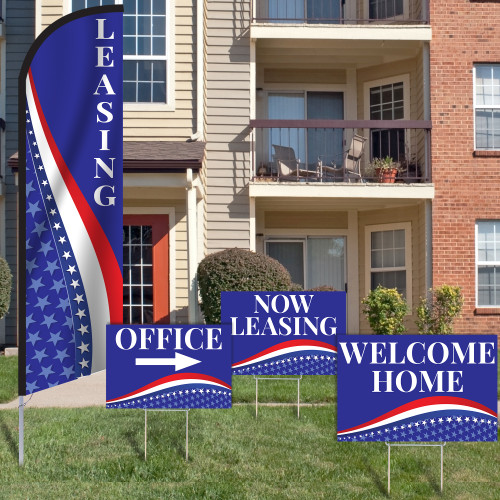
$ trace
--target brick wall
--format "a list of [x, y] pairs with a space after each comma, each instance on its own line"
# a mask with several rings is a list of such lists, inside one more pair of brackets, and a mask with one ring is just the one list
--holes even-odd
[[462, 318], [456, 323], [456, 333], [500, 333], [500, 307], [492, 312], [497, 314], [481, 315], [476, 314], [475, 273], [475, 222], [479, 219], [500, 219], [500, 154], [496, 157], [474, 157], [473, 64], [480, 62], [500, 63], [500, 38], [497, 33], [500, 22], [500, 3], [493, 1], [443, 0], [432, 0], [430, 12], [433, 36], [431, 44], [431, 105], [433, 126], [432, 141], [432, 163], [433, 181], [436, 187], [436, 195], [433, 206], [433, 286], [445, 283], [461, 285], [465, 298], [465, 303]]

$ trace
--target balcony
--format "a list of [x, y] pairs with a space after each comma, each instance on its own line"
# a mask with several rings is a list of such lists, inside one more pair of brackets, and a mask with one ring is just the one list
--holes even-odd
[[355, 1], [331, 0], [254, 0], [252, 21], [250, 29], [251, 39], [328, 40], [380, 40], [431, 41], [432, 35], [429, 20], [429, 0], [359, 0]]
[[[328, 120], [317, 119], [313, 120], [251, 120], [253, 149], [250, 179], [254, 183], [278, 184], [291, 183], [297, 186], [331, 184], [374, 186], [379, 184], [416, 185], [431, 182], [430, 147], [431, 122], [422, 120], [415, 121], [405, 120]], [[373, 159], [391, 157], [396, 164], [397, 172], [393, 173], [392, 179], [382, 171], [373, 169]]]
[[254, 0], [254, 10], [253, 23], [294, 24], [319, 24], [364, 25], [402, 24], [409, 25], [429, 24], [429, 0], [360, 0], [354, 1], [346, 0]]

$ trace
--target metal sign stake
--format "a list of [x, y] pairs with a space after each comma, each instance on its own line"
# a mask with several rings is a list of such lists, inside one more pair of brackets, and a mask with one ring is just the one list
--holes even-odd
[[185, 460], [188, 461], [189, 451], [189, 445], [188, 424], [188, 420], [189, 422], [188, 416], [190, 409], [145, 409], [145, 462], [147, 459], [147, 411], [165, 411], [169, 412], [182, 411], [186, 411], [186, 438], [185, 436], [186, 443], [185, 450], [186, 448]]
[[444, 481], [443, 468], [443, 452], [446, 442], [436, 444], [420, 443], [395, 443], [385, 442], [388, 447], [388, 493], [390, 496], [391, 484], [391, 446], [398, 447], [441, 447], [440, 458], [440, 491], [443, 492]]
[[24, 397], [19, 395], [19, 453], [19, 466], [24, 466]]
[[256, 383], [256, 419], [258, 416], [258, 380], [270, 380], [279, 381], [286, 380], [297, 381], [297, 418], [300, 419], [300, 380], [302, 379], [302, 375], [295, 377], [284, 377], [280, 378], [270, 377], [263, 377], [255, 375], [254, 376]]

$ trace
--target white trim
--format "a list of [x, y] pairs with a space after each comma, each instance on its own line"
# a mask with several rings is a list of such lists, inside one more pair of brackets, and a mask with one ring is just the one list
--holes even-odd
[[347, 333], [355, 334], [359, 333], [360, 306], [359, 289], [359, 251], [358, 210], [348, 210], [348, 225], [346, 251], [347, 269], [346, 281], [348, 285], [347, 292]]
[[412, 290], [413, 286], [412, 277], [412, 226], [411, 222], [402, 222], [400, 223], [391, 223], [365, 226], [365, 287], [365, 297], [370, 293], [371, 274], [372, 270], [371, 265], [371, 233], [379, 231], [405, 230], [405, 266], [402, 268], [387, 268], [377, 269], [377, 271], [390, 270], [406, 270], [406, 298], [409, 308], [409, 314], [411, 314], [412, 306]]
[[174, 325], [176, 318], [176, 289], [175, 285], [176, 281], [175, 236], [175, 207], [124, 207], [123, 211], [124, 215], [168, 215], [169, 219], [169, 303], [170, 323]]
[[[500, 110], [500, 105], [493, 105], [495, 104], [488, 105], [484, 105], [478, 106], [476, 98], [476, 68], [479, 66], [487, 66], [485, 67], [499, 66], [500, 68], [500, 64], [496, 63], [474, 63], [473, 66], [473, 139], [474, 151], [476, 151], [476, 113], [477, 109], [481, 109], [485, 110], [493, 109]], [[487, 149], [481, 149], [478, 151], [496, 151], [500, 150], [500, 148], [491, 148]]]
[[487, 309], [496, 308], [500, 308], [500, 305], [491, 304], [487, 305], [479, 305], [479, 293], [478, 266], [487, 266], [496, 267], [500, 266], [500, 261], [479, 261], [478, 252], [478, 224], [483, 222], [490, 223], [500, 223], [500, 219], [483, 219], [481, 220], [476, 220], [475, 225], [475, 307], [479, 309], [484, 308], [489, 308]]
[[410, 80], [410, 74], [408, 73], [403, 74], [386, 78], [368, 81], [364, 82], [363, 86], [364, 110], [364, 114], [365, 120], [370, 120], [370, 89], [375, 87], [402, 82], [403, 86], [404, 112], [403, 120], [409, 120], [410, 118], [411, 95]]
[[[42, 8], [41, 1], [35, 1], [35, 38], [37, 38], [40, 34], [42, 30]], [[65, 14], [64, 11], [64, 4], [68, 3], [66, 1], [63, 5], [63, 15]], [[6, 1], [3, 1], [4, 5], [6, 4]], [[3, 18], [5, 21], [5, 17], [3, 14]]]
[[[149, 56], [129, 55], [124, 55], [123, 60], [161, 60], [166, 62], [166, 103], [147, 103], [125, 102], [123, 106], [123, 111], [175, 111], [175, 0], [165, 0], [166, 13], [165, 16], [165, 26], [166, 28], [165, 39], [166, 48], [164, 56], [154, 55]], [[63, 16], [72, 12], [72, 0], [64, 0], [63, 5]], [[122, 5], [124, 0], [114, 0], [115, 5]], [[37, 1], [36, 7], [42, 2]]]

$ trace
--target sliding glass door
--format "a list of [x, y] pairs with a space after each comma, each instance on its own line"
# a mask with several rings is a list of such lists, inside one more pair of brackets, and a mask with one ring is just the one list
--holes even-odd
[[277, 260], [290, 272], [293, 282], [299, 284], [307, 289], [323, 286], [331, 287], [339, 291], [344, 291], [346, 286], [345, 261], [345, 236], [336, 236], [334, 237], [309, 237], [293, 239], [270, 239], [266, 241], [266, 254]]

